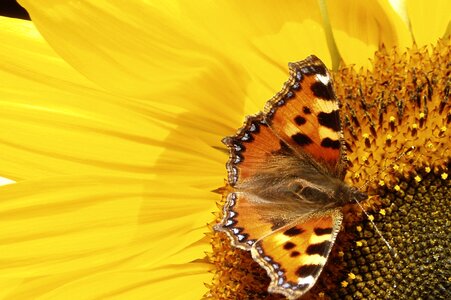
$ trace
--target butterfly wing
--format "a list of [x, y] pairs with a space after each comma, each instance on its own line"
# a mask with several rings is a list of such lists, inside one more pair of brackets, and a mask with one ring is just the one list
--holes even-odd
[[265, 105], [264, 112], [247, 118], [245, 123], [234, 136], [226, 137], [223, 141], [229, 148], [230, 154], [227, 166], [229, 188], [225, 189], [226, 202], [223, 212], [223, 219], [214, 229], [227, 233], [235, 247], [251, 251], [253, 259], [266, 269], [271, 280], [268, 291], [283, 294], [290, 299], [295, 299], [302, 295], [314, 285], [327, 259], [340, 227], [342, 216], [340, 208], [329, 209], [336, 206], [338, 200], [334, 198], [335, 187], [345, 173], [344, 154], [344, 145], [341, 130], [339, 114], [339, 105], [332, 88], [331, 77], [323, 63], [316, 57], [312, 56], [301, 62], [290, 64], [290, 78], [279, 93]]
[[251, 251], [253, 259], [259, 263], [267, 272], [271, 280], [268, 290], [269, 292], [282, 294], [289, 299], [296, 299], [304, 294], [314, 285], [327, 261], [327, 259], [340, 228], [342, 220], [342, 214], [341, 209], [334, 209], [304, 217], [282, 227], [254, 243]]
[[339, 113], [339, 104], [333, 89], [331, 77], [324, 64], [315, 56], [311, 56], [302, 61], [289, 64], [290, 72], [290, 77], [281, 91], [265, 105], [265, 120], [277, 136], [299, 155], [309, 155], [328, 168], [329, 172], [340, 178], [344, 175], [344, 168], [341, 163], [344, 152], [342, 148], [344, 144], [342, 134]]
[[272, 159], [286, 146], [274, 133], [265, 122], [263, 114], [259, 114], [247, 117], [243, 127], [239, 129], [236, 135], [224, 138], [223, 142], [229, 147], [230, 155], [227, 163], [228, 179], [229, 186], [236, 187], [226, 195], [226, 202], [223, 209], [223, 219], [214, 229], [225, 232], [230, 237], [233, 246], [249, 251], [254, 242], [278, 228], [299, 217], [296, 213], [298, 207], [292, 207], [264, 199], [251, 191], [241, 189], [244, 184], [251, 182], [266, 168], [268, 161]]
[[228, 173], [228, 182], [231, 186], [235, 186], [259, 173], [261, 167], [265, 165], [274, 152], [278, 151], [281, 147], [281, 141], [273, 132], [266, 123], [263, 114], [261, 113], [254, 116], [248, 116], [243, 127], [239, 129], [236, 135], [224, 138], [223, 142], [229, 148], [230, 154], [229, 159], [226, 165]]
[[231, 240], [233, 246], [237, 247], [244, 250], [250, 250], [253, 245], [257, 240], [298, 217], [294, 214], [279, 219], [271, 218], [271, 216], [282, 216], [286, 214], [263, 199], [253, 194], [245, 192], [232, 192], [227, 195], [227, 199], [223, 211], [223, 220], [214, 229], [225, 232]]

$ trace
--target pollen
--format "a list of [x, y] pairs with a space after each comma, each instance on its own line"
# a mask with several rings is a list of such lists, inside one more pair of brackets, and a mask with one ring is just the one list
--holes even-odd
[[357, 247], [362, 247], [363, 245], [362, 241], [357, 241], [356, 244]]
[[385, 215], [386, 213], [385, 209], [380, 209], [379, 212], [381, 215]]
[[417, 175], [417, 176], [414, 177], [414, 178], [416, 182], [419, 182], [423, 179], [421, 177]]
[[441, 176], [442, 179], [445, 180], [448, 178], [448, 174], [446, 173], [442, 173]]
[[378, 184], [380, 185], [378, 186], [384, 186], [385, 185], [385, 181], [383, 180], [379, 180]]
[[430, 173], [431, 172], [431, 168], [429, 167], [425, 167], [424, 169], [425, 173]]
[[399, 185], [395, 185], [394, 190], [398, 192], [402, 189], [401, 188]]
[[362, 230], [362, 227], [360, 226], [356, 226], [356, 230], [359, 232], [363, 231]]
[[357, 277], [356, 276], [355, 274], [351, 272], [351, 273], [348, 274], [348, 278], [351, 280], [353, 280]]
[[[443, 151], [450, 139], [448, 127], [449, 121], [449, 96], [450, 84], [448, 78], [449, 70], [449, 38], [440, 42], [440, 47], [444, 47], [448, 50], [436, 50], [429, 54], [428, 50], [415, 47], [402, 55], [395, 49], [390, 51], [385, 49], [376, 54], [373, 71], [360, 71], [347, 67], [334, 77], [335, 85], [339, 99], [351, 99], [343, 105], [343, 115], [355, 115], [343, 129], [345, 137], [350, 137], [346, 141], [353, 151], [347, 155], [355, 169], [350, 172], [359, 170], [362, 175], [358, 178], [348, 178], [355, 186], [364, 185], [366, 180], [376, 176], [384, 178], [387, 186], [393, 188], [396, 184], [396, 175], [409, 176], [414, 170], [416, 165], [421, 166], [432, 161], [441, 162], [440, 168], [445, 168], [444, 162], [449, 159], [449, 151]], [[406, 143], [417, 148], [412, 155], [398, 155], [404, 152]], [[376, 180], [374, 185], [368, 184], [368, 191], [380, 189]], [[360, 105], [367, 110], [354, 109]], [[362, 161], [366, 167], [362, 169]], [[362, 147], [362, 137], [365, 142]]]
[[374, 216], [372, 215], [368, 215], [368, 219], [371, 221], [374, 221]]
[[342, 287], [346, 287], [350, 284], [346, 281], [342, 281], [341, 284]]

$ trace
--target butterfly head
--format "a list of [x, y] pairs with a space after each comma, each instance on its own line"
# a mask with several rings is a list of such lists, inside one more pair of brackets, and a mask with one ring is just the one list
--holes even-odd
[[344, 183], [338, 187], [335, 192], [335, 198], [337, 202], [338, 205], [343, 205], [354, 202], [360, 202], [367, 199], [368, 195], [357, 188], [355, 187], [350, 187], [346, 185]]
[[368, 195], [357, 188], [355, 187], [351, 187], [349, 188], [351, 201], [355, 201], [360, 202], [364, 200], [368, 199]]

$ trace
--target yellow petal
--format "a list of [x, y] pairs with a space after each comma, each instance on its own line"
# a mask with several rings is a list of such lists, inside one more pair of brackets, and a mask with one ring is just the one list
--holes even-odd
[[[176, 265], [155, 270], [151, 279], [156, 279], [151, 284], [150, 288], [148, 291], [150, 295], [155, 295], [155, 299], [201, 299], [204, 294], [208, 291], [205, 287], [204, 282], [211, 282], [212, 274], [206, 272], [210, 266], [202, 264], [190, 264], [180, 267]], [[174, 286], [183, 287], [181, 291], [175, 291]], [[180, 273], [180, 275], [172, 276], [173, 275], [165, 276], [163, 274], [171, 274], [173, 273]], [[129, 299], [138, 299], [131, 294]]]
[[[63, 1], [45, 1], [45, 6], [36, 1], [20, 1], [30, 13], [39, 30], [60, 55], [83, 74], [110, 90], [151, 100], [162, 100], [151, 95], [158, 91], [165, 96], [165, 101], [185, 106], [191, 103], [172, 97], [174, 87], [182, 83], [190, 90], [198, 88], [196, 82], [209, 70], [222, 71], [212, 74], [222, 79], [222, 72], [235, 75], [235, 79], [241, 81], [247, 77], [258, 82], [252, 86], [247, 100], [265, 101], [278, 89], [286, 77], [286, 62], [303, 59], [307, 54], [316, 53], [326, 61], [330, 60], [321, 24], [321, 20], [316, 1], [294, 1], [281, 3], [276, 6], [258, 1], [249, 2], [235, 1], [208, 2], [204, 3], [177, 1], [156, 3], [137, 1], [120, 2], [100, 1], [83, 2]], [[204, 103], [212, 100], [199, 98], [194, 103]], [[241, 88], [247, 88], [245, 84], [240, 84]]]
[[[0, 39], [2, 43], [0, 50], [1, 61], [0, 76], [0, 140], [0, 150], [2, 154], [2, 169], [0, 175], [16, 181], [20, 180], [60, 174], [70, 174], [103, 173], [111, 175], [115, 173], [134, 173], [144, 177], [148, 176], [149, 168], [163, 149], [161, 142], [167, 135], [170, 129], [152, 121], [156, 114], [164, 114], [162, 107], [153, 108], [148, 104], [144, 106], [129, 99], [112, 95], [97, 88], [75, 71], [53, 52], [35, 30], [31, 22], [0, 18]], [[171, 115], [181, 110], [171, 106]]]
[[71, 1], [46, 1], [45, 5], [36, 1], [22, 1], [21, 3], [31, 15], [34, 23], [56, 51], [60, 55], [84, 75], [103, 86], [120, 93], [148, 98], [151, 91], [159, 90], [164, 91], [171, 90], [176, 83], [200, 76], [205, 66], [212, 65], [209, 49], [201, 51], [190, 31], [189, 20], [184, 25], [171, 19], [181, 17], [177, 3], [159, 6], [139, 1], [130, 1], [126, 3], [112, 3], [108, 1], [75, 2]]
[[15, 181], [5, 177], [1, 177], [0, 175], [0, 186], [11, 184], [15, 183]]
[[411, 46], [411, 37], [407, 26], [387, 1], [368, 1], [346, 0], [344, 1], [327, 1], [331, 25], [338, 49], [343, 59], [345, 64], [355, 64], [358, 66], [370, 67], [370, 60], [373, 56], [375, 51], [382, 45], [390, 48], [394, 46], [405, 47]]
[[410, 27], [410, 22], [409, 17], [407, 13], [406, 4], [406, 0], [388, 0], [393, 9], [400, 17], [406, 25], [409, 29]]
[[280, 29], [280, 31], [253, 39], [253, 44], [260, 54], [257, 56], [248, 55], [244, 57], [248, 62], [252, 61], [253, 65], [249, 67], [254, 75], [248, 87], [248, 99], [244, 114], [252, 114], [261, 109], [266, 101], [280, 90], [288, 75], [288, 71], [287, 62], [296, 62], [312, 54], [314, 54], [321, 58], [328, 67], [331, 67], [331, 57], [328, 48], [324, 30], [318, 20], [306, 19], [293, 22], [285, 22]]
[[[148, 123], [135, 112], [127, 112], [124, 106], [117, 106], [112, 103], [97, 101], [98, 115], [94, 110], [90, 111], [76, 108], [77, 96], [60, 93], [53, 93], [50, 97], [42, 101], [36, 100], [34, 105], [29, 105], [30, 100], [25, 97], [10, 97], [8, 101], [0, 101], [3, 108], [0, 113], [0, 125], [2, 129], [0, 134], [2, 158], [2, 175], [17, 181], [26, 179], [43, 177], [52, 175], [102, 173], [112, 175], [116, 173], [149, 178], [151, 167], [163, 149], [162, 141], [167, 134], [167, 130], [161, 129]], [[147, 136], [143, 129], [153, 133], [152, 137]], [[65, 96], [64, 100], [58, 104], [57, 98]], [[90, 97], [79, 97], [78, 99], [89, 100]], [[116, 115], [118, 124], [113, 120]], [[110, 115], [103, 115], [106, 111]], [[137, 127], [132, 127], [132, 122]]]
[[200, 299], [208, 291], [203, 282], [210, 282], [212, 275], [208, 271], [209, 266], [205, 264], [193, 264], [174, 265], [163, 268], [142, 270], [125, 270], [98, 272], [77, 277], [81, 274], [75, 272], [60, 275], [37, 277], [27, 281], [9, 280], [7, 285], [5, 280], [0, 281], [0, 295], [4, 300], [21, 299], [34, 299], [38, 298], [49, 299], [67, 299], [68, 295], [75, 299], [156, 299]]
[[447, 0], [430, 1], [420, 0], [408, 0], [406, 4], [407, 8], [407, 12], [409, 17], [415, 41], [419, 47], [436, 43], [438, 38], [443, 37], [450, 28], [450, 22], [451, 2]]
[[[209, 77], [199, 80], [199, 88], [188, 94], [183, 90], [175, 90], [172, 96], [183, 98], [186, 103], [195, 103], [199, 99], [211, 99], [202, 106], [191, 105], [191, 111], [183, 113], [180, 108], [160, 104], [157, 109], [147, 102], [112, 95], [96, 88], [80, 76], [46, 46], [29, 22], [0, 18], [4, 27], [12, 30], [0, 31], [4, 46], [0, 50], [6, 70], [0, 70], [0, 102], [2, 106], [0, 113], [2, 165], [1, 176], [17, 181], [48, 176], [72, 174], [117, 174], [145, 178], [150, 178], [166, 173], [182, 182], [193, 184], [205, 183], [208, 190], [215, 189], [220, 183], [216, 179], [224, 177], [224, 154], [211, 147], [224, 148], [220, 141], [222, 136], [233, 133], [236, 127], [231, 116], [235, 117], [238, 125], [242, 120], [242, 93], [232, 77]], [[222, 94], [218, 92], [220, 86], [229, 85], [238, 87]]]
[[[0, 197], [2, 201], [0, 205], [0, 251], [2, 255], [2, 274], [0, 284], [13, 283], [17, 285], [12, 292], [16, 296], [27, 292], [31, 294], [49, 293], [54, 289], [77, 284], [94, 277], [99, 287], [103, 285], [102, 293], [112, 292], [117, 287], [109, 284], [110, 277], [133, 271], [137, 275], [126, 284], [142, 281], [150, 284], [146, 275], [151, 269], [160, 268], [165, 264], [184, 264], [203, 257], [205, 252], [210, 248], [208, 239], [203, 238], [207, 229], [206, 225], [211, 219], [210, 212], [215, 208], [210, 193], [184, 187], [177, 187], [168, 184], [116, 177], [86, 176], [84, 177], [63, 177], [21, 182], [0, 188]], [[175, 270], [160, 273], [161, 278], [176, 274]], [[137, 281], [139, 272], [143, 277]]]
[[246, 106], [240, 116], [252, 114], [262, 109], [263, 103], [273, 96], [279, 90], [287, 77], [288, 69], [288, 62], [298, 61], [313, 53], [322, 58], [325, 63], [330, 66], [331, 59], [322, 25], [322, 19], [317, 1], [307, 1], [285, 1], [277, 4], [258, 1], [217, 1], [206, 4], [195, 2], [183, 7], [185, 13], [201, 28], [199, 32], [201, 40], [208, 41], [221, 53], [228, 57], [236, 66], [231, 66], [226, 63], [225, 67], [232, 69], [240, 68], [234, 74], [248, 77], [248, 82], [244, 82], [240, 85], [241, 89], [245, 88], [245, 99]]

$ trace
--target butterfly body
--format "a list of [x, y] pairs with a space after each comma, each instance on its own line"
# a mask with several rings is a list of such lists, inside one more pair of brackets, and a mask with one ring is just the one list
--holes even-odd
[[341, 206], [356, 200], [363, 200], [368, 196], [343, 182], [346, 169], [345, 150], [341, 129], [339, 114], [339, 104], [334, 94], [330, 76], [322, 61], [311, 55], [306, 60], [290, 65], [291, 76], [279, 93], [267, 103], [263, 112], [247, 118], [244, 125], [236, 134], [223, 140], [230, 150], [230, 157], [227, 164], [228, 184], [233, 188], [227, 192], [223, 219], [215, 228], [226, 233], [230, 237], [232, 245], [251, 252], [253, 259], [265, 268], [271, 280], [268, 291], [283, 294], [289, 299], [296, 299], [304, 294], [314, 285], [326, 261], [341, 225], [342, 217]]

